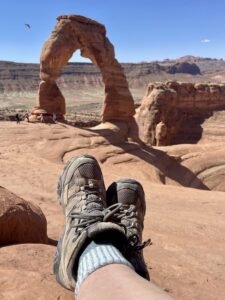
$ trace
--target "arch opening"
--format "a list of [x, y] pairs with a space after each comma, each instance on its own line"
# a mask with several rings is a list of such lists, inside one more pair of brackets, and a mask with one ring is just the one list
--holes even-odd
[[96, 125], [101, 122], [101, 113], [103, 104], [104, 96], [104, 84], [102, 80], [101, 73], [98, 67], [93, 64], [90, 59], [82, 59], [80, 55], [80, 50], [78, 49], [71, 58], [61, 71], [61, 75], [57, 78], [56, 82], [64, 97], [66, 102], [66, 113], [64, 117], [67, 122], [73, 125], [77, 125], [83, 127], [88, 127]]

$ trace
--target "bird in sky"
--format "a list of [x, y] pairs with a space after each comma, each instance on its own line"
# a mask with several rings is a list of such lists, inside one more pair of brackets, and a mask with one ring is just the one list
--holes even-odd
[[30, 24], [27, 24], [26, 22], [25, 26], [26, 28], [31, 29], [31, 28]]

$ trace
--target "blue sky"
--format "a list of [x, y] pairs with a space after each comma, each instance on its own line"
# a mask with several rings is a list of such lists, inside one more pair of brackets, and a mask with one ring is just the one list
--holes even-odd
[[[56, 22], [56, 17], [63, 14], [80, 14], [94, 19], [104, 24], [107, 30], [107, 35], [115, 47], [117, 59], [121, 62], [134, 62], [158, 60], [169, 58], [174, 58], [189, 54], [199, 56], [225, 58], [225, 0], [219, 0], [106, 0], [11, 0], [0, 0], [0, 7], [1, 16], [0, 21], [0, 60], [6, 60], [22, 62], [39, 62], [39, 57], [42, 46], [52, 30]], [[78, 54], [73, 56], [72, 61], [84, 61]], [[24, 23], [28, 23], [32, 26], [30, 30], [25, 28]]]

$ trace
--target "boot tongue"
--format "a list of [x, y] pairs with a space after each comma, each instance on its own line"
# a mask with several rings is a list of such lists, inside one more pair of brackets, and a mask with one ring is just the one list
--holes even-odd
[[102, 213], [103, 208], [102, 203], [97, 195], [93, 194], [89, 194], [87, 197], [86, 202], [87, 200], [87, 202], [86, 206], [88, 211], [93, 213], [93, 212], [97, 214], [99, 213], [103, 214]]

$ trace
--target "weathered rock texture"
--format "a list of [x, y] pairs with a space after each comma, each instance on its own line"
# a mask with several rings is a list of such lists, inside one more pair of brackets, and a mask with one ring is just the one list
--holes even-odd
[[26, 201], [5, 189], [6, 188], [0, 187], [0, 245], [5, 245], [19, 243], [47, 243], [47, 222], [45, 217], [40, 208]]
[[[139, 128], [139, 134], [141, 139], [148, 144], [161, 146], [184, 143], [194, 143], [200, 140], [203, 135], [204, 125], [207, 119], [220, 112], [220, 119], [225, 120], [225, 84], [196, 84], [188, 83], [168, 82], [166, 83], [161, 83], [149, 84], [146, 94], [141, 105], [138, 109], [136, 114], [136, 118]], [[219, 134], [224, 140], [225, 132], [225, 127], [218, 134], [216, 127], [214, 131], [214, 136]]]
[[39, 109], [43, 109], [46, 115], [57, 114], [58, 118], [62, 118], [65, 112], [65, 101], [55, 81], [63, 68], [76, 50], [80, 49], [82, 56], [90, 59], [100, 70], [102, 74], [102, 78], [105, 85], [105, 97], [102, 115], [103, 121], [115, 119], [130, 119], [134, 114], [134, 104], [132, 96], [129, 90], [127, 81], [121, 66], [115, 58], [114, 48], [106, 36], [106, 30], [103, 25], [93, 20], [81, 16], [71, 15], [66, 15], [58, 17], [56, 25], [51, 35], [44, 45], [41, 55], [40, 77], [42, 81], [40, 85], [37, 102], [37, 107], [33, 110], [32, 115], [39, 115]]

